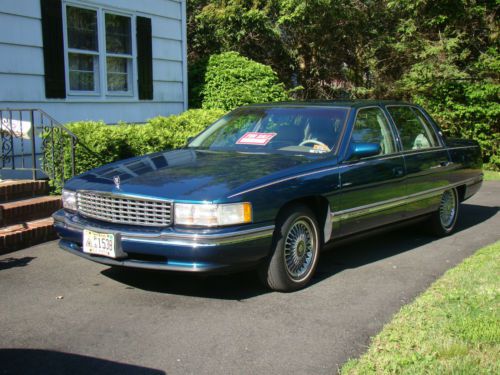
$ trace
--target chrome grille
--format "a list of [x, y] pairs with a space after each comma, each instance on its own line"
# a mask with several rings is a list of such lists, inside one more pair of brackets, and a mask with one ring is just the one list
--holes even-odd
[[85, 192], [79, 191], [77, 194], [77, 202], [78, 212], [87, 217], [114, 223], [144, 226], [167, 226], [171, 224], [171, 213], [172, 203], [168, 201], [143, 199], [139, 198], [95, 192]]

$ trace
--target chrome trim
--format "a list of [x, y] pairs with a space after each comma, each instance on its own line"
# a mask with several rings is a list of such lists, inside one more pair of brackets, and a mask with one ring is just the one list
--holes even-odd
[[181, 265], [173, 265], [166, 262], [143, 261], [131, 259], [116, 259], [90, 255], [72, 247], [69, 241], [62, 240], [58, 242], [60, 248], [70, 253], [95, 262], [111, 266], [121, 266], [145, 269], [160, 270], [192, 272], [204, 272], [216, 270], [225, 267], [225, 265], [219, 265], [200, 263], [196, 263]]
[[472, 148], [478, 148], [481, 146], [477, 145], [472, 145], [468, 146], [460, 146], [448, 148], [446, 149], [449, 150], [463, 149]]
[[[190, 233], [168, 233], [162, 232], [158, 234], [137, 233], [128, 231], [120, 231], [122, 241], [132, 241], [153, 244], [170, 245], [183, 246], [206, 247], [234, 244], [269, 237], [273, 235], [275, 225], [262, 226], [264, 227], [247, 229], [239, 231], [209, 234], [205, 233], [196, 234]], [[56, 225], [63, 225], [66, 229], [81, 231], [87, 229], [92, 231], [103, 232], [107, 230], [113, 232], [118, 231], [99, 227], [93, 226], [68, 220], [65, 216], [56, 212], [53, 216]]]
[[77, 190], [76, 195], [77, 211], [83, 216], [111, 223], [122, 224], [146, 226], [165, 227], [171, 225], [173, 221], [173, 201], [149, 197], [97, 191], [85, 190]]
[[171, 199], [152, 197], [147, 195], [143, 195], [127, 193], [115, 192], [110, 192], [94, 190], [82, 189], [77, 189], [76, 192], [81, 192], [85, 193], [98, 194], [114, 197], [119, 197], [125, 199], [129, 199], [148, 200], [169, 203], [175, 202]]
[[448, 185], [401, 197], [391, 199], [366, 205], [356, 207], [340, 211], [332, 212], [331, 217], [332, 222], [336, 222], [343, 220], [361, 216], [380, 211], [412, 203], [420, 200], [437, 196], [447, 189], [470, 183], [473, 184], [482, 181], [482, 176], [478, 176]]

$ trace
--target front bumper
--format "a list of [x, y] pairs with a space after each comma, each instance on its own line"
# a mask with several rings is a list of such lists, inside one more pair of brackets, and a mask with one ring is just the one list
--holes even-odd
[[[246, 226], [227, 228], [205, 229], [175, 229], [171, 227], [162, 229], [135, 227], [106, 223], [84, 218], [77, 214], [71, 213], [64, 210], [60, 210], [53, 214], [55, 229], [61, 239], [59, 244], [62, 249], [79, 256], [103, 264], [129, 267], [175, 271], [202, 272], [214, 271], [226, 268], [256, 264], [268, 255], [271, 245], [274, 225]], [[99, 232], [120, 233], [120, 248], [125, 254], [124, 258], [116, 259], [92, 255], [83, 252], [82, 247], [83, 229]]]

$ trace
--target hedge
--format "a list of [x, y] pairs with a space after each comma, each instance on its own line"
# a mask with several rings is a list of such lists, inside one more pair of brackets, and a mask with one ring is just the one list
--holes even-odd
[[[81, 121], [67, 124], [66, 128], [76, 135], [79, 141], [76, 147], [75, 168], [75, 173], [79, 174], [107, 163], [145, 154], [159, 151], [179, 148], [186, 144], [188, 138], [197, 134], [224, 114], [224, 110], [207, 110], [198, 109], [187, 111], [181, 114], [165, 117], [161, 116], [150, 119], [144, 124], [128, 124], [108, 125], [101, 121]], [[52, 135], [44, 134], [46, 140], [44, 170], [55, 174], [50, 182], [53, 192], [60, 193], [62, 176], [66, 179], [71, 178], [71, 155], [69, 137], [65, 132], [55, 131], [53, 143], [51, 139]], [[60, 162], [62, 153], [64, 158], [64, 163]]]
[[271, 67], [261, 64], [240, 55], [236, 52], [227, 52], [210, 56], [206, 69], [204, 86], [201, 92], [203, 98], [202, 107], [206, 109], [211, 109], [218, 108], [226, 110], [230, 110], [242, 105], [248, 104], [290, 100], [289, 95], [284, 86], [279, 80], [277, 74], [273, 71]]

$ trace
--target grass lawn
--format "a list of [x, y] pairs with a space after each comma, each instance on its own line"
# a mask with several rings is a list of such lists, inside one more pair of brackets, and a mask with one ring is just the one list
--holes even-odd
[[373, 338], [367, 353], [359, 359], [348, 361], [341, 370], [341, 374], [471, 374], [500, 374], [500, 241], [492, 245], [485, 247], [456, 267], [450, 270], [412, 303], [403, 307], [378, 335]]
[[500, 172], [487, 170], [483, 170], [484, 176], [484, 180], [490, 181], [493, 180], [500, 180]]

